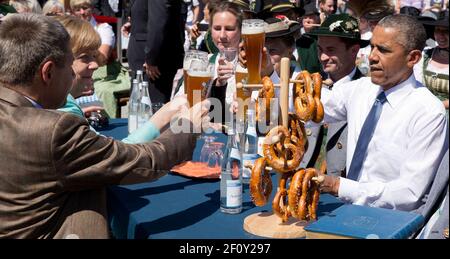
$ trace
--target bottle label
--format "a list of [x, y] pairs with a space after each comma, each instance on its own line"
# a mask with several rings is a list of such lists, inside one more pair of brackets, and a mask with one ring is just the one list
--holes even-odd
[[247, 167], [247, 165], [254, 165], [256, 159], [257, 159], [261, 156], [258, 154], [243, 154], [243, 173], [242, 178], [245, 179], [249, 179], [251, 176], [251, 168]]
[[226, 206], [229, 207], [240, 207], [242, 204], [242, 184], [240, 180], [227, 180], [226, 183], [227, 188], [226, 201]]
[[129, 115], [128, 122], [128, 129], [129, 133], [131, 133], [137, 129], [138, 127], [138, 123], [137, 116], [135, 115]]
[[146, 104], [150, 106], [152, 105], [151, 102], [150, 98], [147, 96], [142, 96], [141, 103]]

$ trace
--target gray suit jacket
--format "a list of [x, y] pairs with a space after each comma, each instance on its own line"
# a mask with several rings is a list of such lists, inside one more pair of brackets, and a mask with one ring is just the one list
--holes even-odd
[[[327, 173], [331, 175], [340, 176], [346, 177], [347, 138], [348, 132], [347, 126], [347, 122], [343, 121], [343, 122], [330, 123], [328, 126], [326, 149], [327, 155], [326, 154], [327, 166]], [[363, 76], [359, 69], [357, 68], [355, 73], [351, 80], [357, 80]]]
[[[443, 233], [444, 229], [449, 227], [449, 151], [447, 150], [436, 174], [430, 189], [428, 195], [425, 195], [425, 203], [415, 212], [422, 214], [425, 219], [426, 224], [432, 224], [428, 222], [432, 215], [443, 205], [443, 210], [440, 215], [436, 222], [433, 222], [429, 238], [437, 239], [438, 238], [443, 238]], [[443, 204], [441, 203], [446, 202]]]
[[323, 139], [323, 129], [322, 125], [317, 127], [313, 127], [305, 128], [306, 133], [308, 142], [308, 148], [305, 153], [303, 157], [301, 162], [300, 167], [305, 168], [310, 168], [314, 167], [319, 155], [321, 146]]
[[108, 238], [105, 187], [110, 185], [135, 183], [154, 180], [166, 174], [174, 165], [191, 158], [196, 141], [196, 134], [175, 134], [168, 129], [152, 142], [138, 145], [130, 145], [99, 135], [89, 130], [87, 121], [68, 113], [35, 108], [27, 99], [13, 90], [0, 86], [0, 163], [0, 238], [63, 238], [67, 237], [92, 238]]

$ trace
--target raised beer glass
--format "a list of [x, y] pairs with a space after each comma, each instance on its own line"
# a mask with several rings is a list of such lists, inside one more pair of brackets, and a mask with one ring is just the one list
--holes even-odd
[[197, 60], [193, 60], [190, 65], [189, 69], [187, 72], [187, 80], [185, 86], [185, 92], [187, 96], [190, 106], [191, 107], [197, 103], [205, 99], [209, 84], [213, 76], [214, 69], [214, 65], [208, 62], [208, 60], [204, 61]]
[[246, 54], [248, 74], [248, 84], [257, 84], [261, 82], [261, 73], [262, 53], [265, 42], [264, 21], [259, 19], [247, 19], [243, 20], [242, 27], [242, 37], [244, 44], [244, 49]]
[[184, 88], [186, 94], [187, 92], [187, 76], [188, 78], [187, 72], [189, 69], [192, 61], [195, 60], [199, 60], [204, 62], [208, 62], [208, 53], [203, 51], [195, 50], [188, 50], [187, 52], [186, 50], [185, 56], [183, 62], [183, 68]]

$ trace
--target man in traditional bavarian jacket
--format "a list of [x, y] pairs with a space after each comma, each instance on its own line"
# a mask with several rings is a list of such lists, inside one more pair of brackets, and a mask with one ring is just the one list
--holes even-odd
[[[361, 40], [358, 21], [353, 17], [346, 14], [340, 14], [338, 15], [331, 15], [323, 22], [321, 26], [314, 29], [307, 34], [313, 37], [317, 37], [317, 43], [318, 57], [321, 63], [323, 70], [334, 83], [331, 87], [322, 89], [322, 102], [324, 102], [334, 88], [339, 87], [340, 84], [361, 78], [362, 74], [355, 65], [357, 54], [360, 48], [368, 45], [370, 41]], [[345, 176], [346, 166], [347, 122], [338, 122], [336, 123], [331, 123], [322, 127], [310, 127], [307, 133], [308, 137], [308, 142], [314, 146], [308, 148], [307, 154], [311, 156], [310, 160], [304, 161], [308, 163], [306, 166], [310, 167], [315, 166], [320, 168], [326, 147], [326, 162], [328, 174], [333, 174], [339, 176]]]

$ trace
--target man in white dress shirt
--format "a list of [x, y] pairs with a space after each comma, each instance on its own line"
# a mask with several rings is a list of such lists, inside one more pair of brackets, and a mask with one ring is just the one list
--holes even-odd
[[425, 87], [415, 80], [412, 67], [421, 59], [421, 52], [425, 45], [426, 35], [424, 28], [413, 18], [402, 15], [392, 15], [382, 19], [375, 28], [371, 42], [372, 51], [369, 58], [370, 64], [371, 78], [364, 78], [341, 85], [332, 91], [330, 97], [325, 103], [325, 122], [333, 122], [345, 120], [348, 122], [348, 137], [347, 168], [351, 167], [352, 160], [363, 125], [378, 95], [383, 91], [387, 99], [382, 106], [381, 114], [368, 144], [356, 180], [323, 174], [317, 178], [321, 185], [322, 192], [330, 192], [348, 203], [408, 211], [413, 211], [423, 204], [422, 200], [429, 190], [436, 171], [448, 146], [446, 135], [447, 126], [445, 110], [441, 102]]

